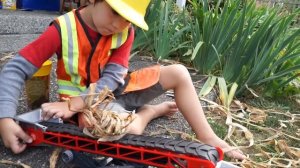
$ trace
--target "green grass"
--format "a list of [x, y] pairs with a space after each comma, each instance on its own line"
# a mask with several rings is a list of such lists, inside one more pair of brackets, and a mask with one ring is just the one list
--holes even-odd
[[224, 122], [223, 124], [217, 121], [212, 119], [208, 119], [208, 121], [210, 125], [214, 131], [220, 138], [224, 139], [227, 133], [227, 126]]
[[282, 111], [291, 111], [294, 113], [300, 113], [300, 106], [292, 99], [294, 98], [284, 97], [281, 97], [277, 98], [260, 98], [250, 99], [242, 100], [245, 102], [256, 107], [266, 109], [276, 109]]
[[279, 118], [278, 118], [274, 116], [268, 116], [265, 122], [264, 123], [265, 126], [268, 127], [275, 128], [280, 126]]

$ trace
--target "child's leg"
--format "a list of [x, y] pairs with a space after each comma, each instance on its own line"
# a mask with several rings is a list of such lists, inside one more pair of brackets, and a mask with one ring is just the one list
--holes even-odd
[[138, 112], [134, 115], [135, 119], [134, 120], [129, 126], [128, 133], [135, 134], [142, 134], [145, 128], [150, 121], [156, 118], [163, 116], [168, 116], [172, 115], [176, 112], [178, 111], [177, 107], [175, 102], [166, 102], [156, 105], [144, 105], [143, 107], [139, 108]]
[[[197, 138], [204, 143], [220, 147], [224, 150], [230, 148], [230, 147], [226, 142], [221, 139], [215, 134], [207, 121], [198, 98], [198, 96], [191, 79], [190, 75], [188, 71], [185, 66], [179, 65], [171, 65], [169, 66], [161, 67], [161, 72], [159, 82], [165, 90], [174, 89], [175, 99], [178, 108], [190, 125], [195, 133]], [[227, 154], [231, 157], [242, 159], [245, 157], [237, 151], [232, 152]]]
[[191, 126], [197, 137], [200, 141], [206, 142], [216, 136], [208, 123], [206, 119], [200, 103], [189, 73], [185, 67], [181, 65], [171, 65], [169, 66], [161, 67], [161, 72], [159, 81], [163, 88], [167, 90], [173, 88], [175, 96], [175, 100], [180, 111]]
[[[213, 131], [207, 121], [204, 114], [195, 89], [192, 82], [190, 75], [186, 68], [182, 65], [172, 65], [170, 66], [161, 67], [160, 70], [159, 84], [157, 84], [148, 89], [131, 93], [126, 94], [119, 97], [120, 103], [122, 105], [131, 107], [137, 107], [144, 106], [137, 112], [139, 113], [135, 114], [136, 118], [129, 126], [128, 133], [137, 134], [141, 134], [149, 122], [153, 119], [160, 116], [168, 114], [168, 112], [173, 111], [171, 107], [166, 105], [165, 103], [158, 105], [150, 105], [142, 106], [154, 98], [160, 95], [166, 90], [173, 89], [175, 94], [175, 98], [176, 104], [179, 110], [185, 118], [189, 123], [196, 134], [197, 138], [204, 143], [220, 147], [225, 150], [231, 147], [228, 144], [217, 136]], [[226, 154], [229, 156], [234, 158], [243, 159], [246, 157], [245, 156], [236, 151]], [[124, 109], [131, 110], [131, 108], [126, 108]], [[168, 110], [164, 110], [166, 106]]]
[[[195, 132], [197, 136], [197, 138], [205, 143], [217, 137], [212, 130], [205, 117], [200, 103], [191, 79], [189, 73], [185, 67], [181, 65], [169, 65], [171, 66], [160, 67], [160, 75], [159, 82], [164, 90], [174, 89], [175, 99], [177, 106], [191, 126]], [[138, 133], [142, 132], [146, 125], [154, 118], [155, 113], [161, 113], [155, 111], [160, 111], [159, 108], [151, 108], [154, 106], [148, 105], [142, 108], [142, 110], [137, 113], [138, 115], [137, 121], [131, 124], [135, 129], [140, 128], [137, 132]], [[122, 101], [126, 101], [130, 100], [130, 102], [125, 102], [125, 104], [131, 103], [136, 101], [134, 100], [140, 100], [141, 94], [147, 94], [149, 93], [142, 92], [139, 94], [133, 94], [140, 96], [139, 98], [131, 98], [135, 96], [130, 95], [124, 98], [122, 96]]]

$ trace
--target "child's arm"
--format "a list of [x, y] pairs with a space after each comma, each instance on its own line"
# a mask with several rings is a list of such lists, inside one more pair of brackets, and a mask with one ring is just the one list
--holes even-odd
[[15, 153], [19, 153], [23, 151], [27, 146], [22, 142], [30, 143], [32, 140], [21, 128], [13, 119], [16, 114], [16, 111], [20, 94], [26, 80], [30, 78], [38, 69], [39, 66], [42, 65], [45, 60], [49, 59], [56, 50], [57, 43], [53, 38], [59, 39], [59, 35], [57, 31], [54, 26], [48, 28], [39, 38], [28, 45], [24, 48], [13, 58], [5, 65], [0, 73], [0, 134], [4, 143], [6, 147], [10, 148]]
[[4, 66], [0, 74], [0, 133], [5, 146], [11, 149], [14, 153], [19, 153], [23, 151], [27, 146], [22, 141], [29, 143], [33, 140], [19, 127], [12, 118], [15, 116], [18, 103], [18, 98], [19, 98], [22, 87], [27, 79], [38, 69], [31, 64], [25, 59], [21, 56], [17, 55]]
[[[85, 106], [84, 102], [84, 98], [89, 92], [89, 87], [85, 92], [81, 93], [82, 97], [72, 97], [70, 100], [70, 110], [69, 107], [68, 102], [62, 102], [44, 103], [42, 106], [42, 112], [43, 110], [42, 116], [44, 120], [47, 120], [51, 118], [61, 118], [66, 119], [70, 118], [79, 111], [81, 111], [84, 107]], [[108, 64], [104, 70], [101, 79], [97, 81], [96, 89], [96, 93], [99, 93], [104, 87], [108, 87], [109, 89], [113, 91], [118, 87], [123, 84], [124, 84], [124, 76], [127, 72], [127, 68], [122, 67], [122, 66], [115, 64]]]
[[37, 70], [38, 69], [21, 56], [17, 55], [5, 65], [2, 70], [0, 74], [0, 118], [8, 118], [6, 117], [12, 118], [15, 116], [18, 103], [18, 101], [23, 85], [24, 87], [25, 80], [26, 80], [32, 76]]

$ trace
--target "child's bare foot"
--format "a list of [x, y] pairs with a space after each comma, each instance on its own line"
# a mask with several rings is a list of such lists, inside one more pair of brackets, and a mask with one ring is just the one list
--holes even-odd
[[207, 141], [209, 142], [203, 142], [216, 147], [220, 147], [223, 151], [225, 155], [233, 159], [236, 159], [241, 160], [246, 159], [246, 157], [243, 153], [243, 152], [237, 149], [234, 149], [234, 147], [232, 147], [226, 142], [218, 137], [213, 140]]
[[225, 149], [223, 148], [224, 153], [225, 151], [225, 155], [233, 159], [243, 160], [247, 158], [243, 153], [243, 152], [238, 149], [234, 149], [232, 150], [230, 149], [234, 147], [228, 147], [230, 148], [225, 148]]
[[169, 117], [173, 115], [177, 112], [178, 112], [178, 110], [177, 106], [175, 102], [163, 102], [163, 103], [155, 105], [147, 105], [143, 106], [140, 110], [144, 110], [147, 109], [147, 111], [152, 112], [153, 112], [153, 117], [152, 117], [153, 119], [164, 116], [168, 116]]
[[139, 108], [136, 114], [134, 114], [134, 119], [132, 123], [128, 125], [128, 133], [135, 134], [139, 135], [142, 134], [145, 128], [149, 122], [153, 119], [163, 116], [170, 116], [176, 113], [178, 110], [177, 106], [175, 102], [166, 102], [156, 105], [144, 105], [143, 107]]

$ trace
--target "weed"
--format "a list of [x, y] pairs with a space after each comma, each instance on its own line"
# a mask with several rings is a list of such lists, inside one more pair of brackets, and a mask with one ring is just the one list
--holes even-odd
[[208, 119], [208, 121], [214, 131], [220, 138], [224, 139], [227, 133], [227, 125], [224, 123], [219, 122], [211, 119]]

